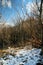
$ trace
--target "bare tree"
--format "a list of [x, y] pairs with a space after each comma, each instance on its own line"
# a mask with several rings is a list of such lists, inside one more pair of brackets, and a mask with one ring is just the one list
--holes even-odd
[[42, 18], [43, 8], [42, 4], [43, 6], [43, 0], [38, 1], [40, 0], [35, 0], [35, 2], [33, 2], [33, 6], [31, 6], [32, 10], [31, 8], [32, 12], [32, 13], [39, 21], [40, 28], [41, 36], [41, 40], [43, 44], [42, 38], [43, 40], [42, 29]]

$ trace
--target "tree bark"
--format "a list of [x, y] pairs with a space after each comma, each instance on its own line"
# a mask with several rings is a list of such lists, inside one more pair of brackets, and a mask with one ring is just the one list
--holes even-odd
[[41, 38], [42, 44], [43, 46], [42, 36], [43, 38], [42, 33], [42, 19], [41, 21], [42, 13], [42, 8], [43, 0], [41, 0], [40, 8], [39, 13], [40, 13], [39, 16], [39, 22], [41, 29]]

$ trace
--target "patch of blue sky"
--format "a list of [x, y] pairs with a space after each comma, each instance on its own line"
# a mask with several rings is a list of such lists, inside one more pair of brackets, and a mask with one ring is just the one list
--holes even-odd
[[[28, 2], [32, 2], [32, 0], [3, 0], [3, 2], [7, 1], [6, 4], [4, 4], [5, 7], [2, 6], [0, 3], [0, 13], [2, 13], [2, 15], [6, 19], [7, 22], [10, 22], [12, 18], [16, 18], [17, 15], [17, 10], [19, 14], [22, 18], [25, 18], [23, 17], [23, 13], [25, 15], [25, 12], [26, 12], [26, 6]], [[24, 6], [24, 9], [22, 7]], [[22, 10], [24, 11], [22, 12]], [[7, 4], [7, 5], [6, 4]]]

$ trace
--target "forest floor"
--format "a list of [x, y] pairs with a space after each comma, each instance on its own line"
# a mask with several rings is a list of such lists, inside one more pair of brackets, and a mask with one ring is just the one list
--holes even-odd
[[[17, 52], [19, 50], [26, 48], [27, 49], [31, 50], [32, 48], [35, 48], [35, 47], [32, 47], [31, 41], [30, 42], [25, 42], [25, 44], [16, 47], [14, 45], [13, 46], [9, 46], [8, 48], [3, 48], [3, 49], [0, 49], [0, 57], [2, 57], [4, 54], [11, 54], [11, 55], [15, 55], [15, 52]], [[39, 41], [36, 42], [34, 39], [32, 43], [33, 43], [33, 45], [35, 45], [37, 49], [40, 44], [39, 44]], [[43, 51], [43, 47], [42, 47], [42, 51]], [[43, 53], [43, 52], [42, 53]]]
[[[43, 63], [43, 56], [40, 56], [41, 49], [35, 48], [30, 48], [30, 50], [28, 46], [27, 46], [20, 48], [21, 47], [15, 48], [8, 47], [8, 49], [6, 49], [0, 50], [0, 52], [4, 53], [3, 54], [1, 58], [0, 59], [0, 65], [2, 63], [4, 65], [35, 65], [40, 62], [40, 63]], [[40, 61], [41, 59], [41, 62]]]
[[31, 47], [29, 46], [21, 47], [23, 46], [19, 47], [15, 47], [17, 48], [13, 47], [9, 47], [6, 49], [0, 49], [0, 56], [1, 58], [4, 54], [8, 54], [15, 55], [16, 52], [20, 50], [25, 48], [26, 49], [30, 49], [31, 51], [32, 47], [31, 45]]

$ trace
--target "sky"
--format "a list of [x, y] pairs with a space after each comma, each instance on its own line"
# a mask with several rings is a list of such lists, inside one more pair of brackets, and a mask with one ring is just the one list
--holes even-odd
[[[0, 14], [2, 14], [2, 19], [3, 19], [8, 23], [13, 24], [11, 23], [15, 20], [16, 21], [17, 18], [19, 18], [19, 16], [23, 19], [24, 19], [23, 15], [23, 13], [26, 18], [25, 12], [27, 11], [27, 13], [30, 13], [31, 9], [30, 11], [30, 4], [32, 4], [32, 0], [0, 0]], [[15, 22], [13, 22], [15, 23], [17, 22]], [[22, 13], [22, 11], [23, 11], [23, 12]], [[18, 15], [18, 14], [19, 14], [20, 15]]]

